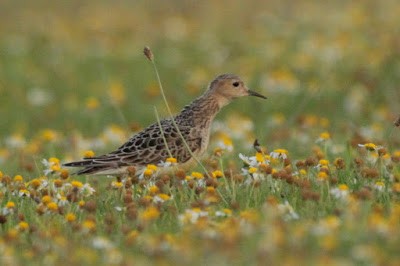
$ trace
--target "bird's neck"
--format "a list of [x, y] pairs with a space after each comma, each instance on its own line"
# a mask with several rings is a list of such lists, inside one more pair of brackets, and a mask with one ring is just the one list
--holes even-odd
[[188, 105], [183, 108], [182, 112], [177, 117], [184, 117], [189, 118], [194, 121], [196, 125], [200, 125], [202, 127], [209, 127], [216, 114], [220, 111], [220, 109], [228, 103], [220, 99], [214, 95], [207, 92], [201, 96]]

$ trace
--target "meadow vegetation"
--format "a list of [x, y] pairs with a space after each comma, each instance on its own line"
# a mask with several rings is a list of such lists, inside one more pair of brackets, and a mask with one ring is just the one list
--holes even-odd
[[[194, 1], [40, 1], [3, 1], [0, 15], [0, 265], [139, 265], [156, 264], [241, 265], [248, 264], [295, 265], [400, 265], [400, 129], [393, 124], [400, 115], [400, 6], [396, 0], [371, 1], [216, 1], [209, 3]], [[156, 120], [154, 106], [163, 117], [168, 115], [151, 65], [141, 52], [146, 44], [152, 48], [169, 105], [175, 112], [203, 92], [209, 81], [219, 74], [229, 72], [239, 74], [250, 88], [267, 96], [268, 100], [238, 99], [224, 109], [214, 123], [210, 146], [202, 161], [207, 171], [196, 165], [188, 169], [181, 168], [174, 158], [149, 166], [139, 177], [132, 167], [129, 177], [71, 176], [71, 170], [61, 167], [63, 162], [95, 155], [115, 149], [131, 135]]]

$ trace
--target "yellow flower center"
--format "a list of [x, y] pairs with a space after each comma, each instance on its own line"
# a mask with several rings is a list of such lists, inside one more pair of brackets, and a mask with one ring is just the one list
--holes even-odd
[[193, 172], [192, 171], [191, 176], [197, 179], [203, 179], [204, 177], [204, 175], [202, 173], [198, 172]]
[[82, 182], [78, 181], [72, 181], [71, 184], [73, 187], [79, 188], [83, 187], [83, 186]]

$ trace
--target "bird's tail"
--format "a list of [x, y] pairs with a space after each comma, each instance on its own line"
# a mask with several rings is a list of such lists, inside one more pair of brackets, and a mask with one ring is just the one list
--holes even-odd
[[74, 173], [71, 174], [75, 175], [85, 175], [106, 174], [106, 173], [111, 171], [116, 168], [114, 164], [107, 163], [103, 163], [95, 162], [94, 160], [90, 159], [85, 159], [83, 160], [64, 163], [63, 166], [70, 167], [83, 167], [85, 168], [81, 169]]

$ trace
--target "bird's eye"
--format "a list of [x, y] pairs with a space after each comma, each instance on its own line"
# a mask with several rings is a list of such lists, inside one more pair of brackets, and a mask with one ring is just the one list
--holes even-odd
[[239, 82], [235, 82], [232, 84], [234, 87], [238, 87], [240, 83]]

